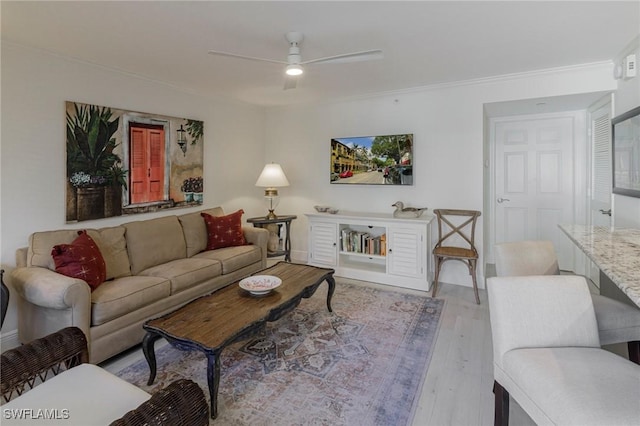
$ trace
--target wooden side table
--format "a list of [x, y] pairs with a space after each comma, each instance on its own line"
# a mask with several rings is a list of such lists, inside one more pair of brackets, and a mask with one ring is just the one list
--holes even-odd
[[[269, 229], [273, 225], [277, 226], [278, 231], [275, 235], [279, 235], [280, 228], [284, 225], [285, 227], [285, 234], [284, 245], [279, 244], [279, 245], [277, 250], [268, 250], [267, 257], [275, 257], [284, 255], [287, 262], [291, 262], [291, 251], [290, 234], [291, 222], [298, 217], [294, 215], [285, 215], [281, 216], [278, 216], [272, 220], [265, 217], [256, 217], [247, 219], [247, 223], [252, 223], [254, 227], [264, 228]], [[274, 232], [271, 229], [270, 232]]]

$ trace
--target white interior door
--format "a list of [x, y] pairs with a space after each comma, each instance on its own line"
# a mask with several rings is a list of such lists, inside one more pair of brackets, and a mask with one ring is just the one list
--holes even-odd
[[[600, 101], [599, 105], [589, 110], [591, 159], [590, 172], [590, 187], [588, 225], [611, 227], [611, 219], [612, 165], [611, 149], [612, 145], [611, 132], [612, 104], [609, 97], [604, 104]], [[599, 286], [599, 269], [590, 261], [589, 276], [594, 283]]]
[[495, 243], [523, 240], [552, 240], [558, 256], [559, 268], [572, 270], [573, 266], [573, 256], [571, 244], [558, 227], [562, 223], [572, 223], [574, 198], [573, 167], [574, 117], [557, 114], [553, 115], [520, 117], [513, 119], [494, 119], [492, 128], [495, 145], [495, 181], [494, 188]]

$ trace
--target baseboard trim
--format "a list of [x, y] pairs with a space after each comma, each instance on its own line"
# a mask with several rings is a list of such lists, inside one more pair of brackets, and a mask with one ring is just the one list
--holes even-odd
[[3, 351], [17, 347], [21, 344], [18, 337], [18, 333], [17, 329], [11, 331], [2, 333], [0, 339], [0, 347], [1, 351]]

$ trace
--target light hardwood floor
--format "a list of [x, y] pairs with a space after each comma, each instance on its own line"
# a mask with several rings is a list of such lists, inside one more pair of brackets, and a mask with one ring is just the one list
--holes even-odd
[[[480, 291], [481, 305], [476, 305], [472, 288], [440, 283], [437, 297], [445, 300], [438, 337], [419, 400], [413, 423], [414, 426], [433, 425], [492, 425], [494, 400], [492, 391], [493, 383], [493, 361], [491, 332], [486, 291]], [[511, 401], [510, 424], [514, 426], [535, 424], [516, 403]]]
[[[445, 300], [439, 333], [415, 412], [413, 426], [431, 425], [436, 426], [454, 425], [465, 426], [493, 424], [493, 396], [492, 343], [486, 292], [480, 291], [481, 305], [476, 305], [471, 288], [444, 283], [439, 289], [438, 297]], [[102, 364], [105, 369], [114, 373], [143, 357], [140, 346]], [[510, 422], [514, 426], [535, 424], [512, 400]], [[366, 285], [379, 286], [375, 284], [337, 278], [338, 283], [346, 281]], [[392, 290], [414, 292], [394, 287], [380, 286]], [[158, 347], [163, 343], [157, 342]]]

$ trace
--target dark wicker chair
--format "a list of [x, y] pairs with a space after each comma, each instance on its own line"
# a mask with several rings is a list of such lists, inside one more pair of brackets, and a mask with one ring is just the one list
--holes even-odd
[[2, 353], [0, 360], [0, 386], [2, 398], [6, 402], [32, 388], [41, 382], [66, 370], [88, 361], [87, 342], [84, 333], [77, 327], [68, 327], [57, 332]]
[[5, 317], [7, 312], [9, 300], [9, 291], [8, 287], [4, 283], [3, 277], [4, 275], [4, 270], [0, 270], [0, 305], [1, 309], [0, 324], [0, 328], [4, 322]]
[[142, 404], [136, 409], [129, 412], [121, 418], [113, 422], [110, 426], [177, 425], [192, 426], [209, 425], [209, 412], [208, 405], [202, 390], [195, 382], [187, 379], [181, 379], [173, 382], [165, 388], [158, 391], [147, 401]]
[[[69, 327], [5, 352], [0, 356], [0, 387], [3, 400], [7, 402], [34, 387], [49, 378], [88, 361], [88, 354], [86, 337], [80, 329], [75, 327]], [[189, 380], [181, 379], [152, 395], [150, 399], [111, 424], [116, 425], [190, 425], [209, 425], [209, 409], [202, 389], [195, 383]]]

